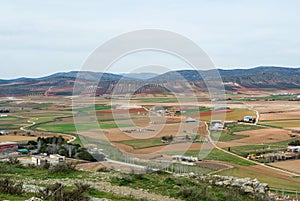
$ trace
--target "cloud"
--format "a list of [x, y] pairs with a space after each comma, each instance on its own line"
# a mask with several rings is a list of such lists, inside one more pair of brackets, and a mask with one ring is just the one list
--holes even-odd
[[[0, 1], [0, 49], [1, 69], [6, 68], [6, 72], [0, 72], [0, 77], [5, 78], [25, 76], [37, 76], [41, 74], [48, 74], [58, 71], [66, 71], [79, 68], [82, 63], [92, 50], [110, 38], [126, 32], [141, 29], [155, 28], [173, 31], [183, 35], [194, 41], [208, 53], [217, 66], [221, 66], [226, 68], [245, 67], [274, 64], [288, 66], [299, 66], [298, 58], [300, 54], [299, 44], [300, 20], [298, 9], [300, 3], [295, 0], [286, 3], [282, 1], [227, 1], [193, 1], [171, 0], [161, 1], [157, 0], [151, 1], [126, 0], [100, 1], [93, 0], [83, 1], [70, 0], [64, 1], [55, 0], [45, 1], [30, 0], [25, 2], [20, 0]], [[125, 66], [132, 66], [136, 64], [132, 58]], [[167, 65], [178, 66], [176, 61]], [[163, 62], [163, 58], [159, 57], [156, 62]], [[116, 68], [116, 72], [125, 70]], [[149, 60], [155, 61], [155, 57]]]

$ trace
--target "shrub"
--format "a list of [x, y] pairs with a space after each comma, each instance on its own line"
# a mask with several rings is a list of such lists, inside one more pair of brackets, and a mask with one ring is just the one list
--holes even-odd
[[54, 166], [50, 167], [50, 172], [55, 173], [63, 172], [67, 172], [75, 170], [76, 164], [72, 163], [64, 163], [62, 164], [58, 164]]
[[20, 164], [20, 162], [17, 157], [9, 157], [7, 163], [13, 165]]
[[21, 183], [16, 183], [9, 178], [4, 178], [6, 179], [0, 179], [0, 192], [11, 194], [21, 195], [23, 192], [23, 184]]
[[91, 199], [83, 194], [88, 191], [90, 189], [90, 185], [89, 184], [79, 183], [75, 183], [75, 187], [77, 187], [73, 190], [65, 190], [65, 186], [60, 183], [55, 183], [55, 184], [48, 187], [46, 189], [40, 190], [39, 195], [39, 197], [41, 197], [44, 199], [55, 201], [87, 201]]

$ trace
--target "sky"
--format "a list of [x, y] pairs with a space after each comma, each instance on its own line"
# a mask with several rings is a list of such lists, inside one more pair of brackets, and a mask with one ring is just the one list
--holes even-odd
[[[236, 0], [223, 1], [219, 0], [206, 1], [196, 0], [153, 0], [149, 1], [133, 0], [63, 0], [47, 0], [43, 1], [33, 0], [12, 0], [8, 1], [0, 0], [0, 69], [0, 79], [23, 77], [37, 77], [51, 74], [57, 72], [64, 72], [74, 70], [80, 70], [86, 58], [99, 46], [114, 37], [127, 32], [144, 29], [159, 29], [171, 31], [182, 35], [193, 41], [206, 52], [216, 67], [225, 69], [242, 68], [248, 68], [258, 66], [278, 66], [299, 67], [300, 45], [300, 1], [294, 0], [285, 1], [277, 0], [254, 0], [250, 1]], [[191, 67], [179, 59], [167, 54], [147, 51], [127, 56], [115, 63], [109, 71], [116, 73], [130, 72], [141, 67], [146, 71], [152, 71], [144, 66], [155, 64], [170, 69], [183, 69]]]

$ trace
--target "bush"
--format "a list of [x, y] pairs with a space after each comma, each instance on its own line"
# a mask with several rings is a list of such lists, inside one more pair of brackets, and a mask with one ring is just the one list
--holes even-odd
[[0, 179], [0, 192], [4, 193], [20, 195], [23, 193], [23, 184], [21, 183], [16, 183], [9, 178], [4, 178], [6, 179]]
[[62, 164], [58, 164], [54, 166], [50, 167], [50, 172], [54, 173], [65, 172], [69, 172], [75, 170], [76, 164], [72, 163], [64, 163]]
[[54, 201], [86, 201], [90, 200], [90, 198], [84, 195], [90, 188], [90, 185], [88, 184], [80, 183], [76, 183], [74, 184], [76, 188], [77, 189], [71, 190], [65, 190], [65, 186], [60, 183], [55, 183], [55, 184], [46, 188], [47, 189], [40, 190], [39, 195], [41, 198]]
[[21, 163], [20, 162], [17, 157], [9, 157], [7, 163], [12, 165], [16, 165]]

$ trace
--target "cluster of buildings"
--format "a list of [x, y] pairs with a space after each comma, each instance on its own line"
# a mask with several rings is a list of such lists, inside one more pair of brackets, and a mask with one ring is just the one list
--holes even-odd
[[65, 156], [62, 156], [57, 154], [53, 154], [48, 156], [46, 155], [41, 154], [39, 155], [32, 156], [31, 161], [32, 164], [38, 166], [43, 166], [47, 164], [49, 164], [51, 166], [62, 164], [66, 163], [65, 162]]
[[179, 163], [186, 165], [190, 165], [191, 166], [196, 165], [195, 163], [200, 160], [196, 157], [190, 156], [174, 155], [173, 157], [172, 155], [172, 160]]
[[246, 157], [249, 159], [256, 160], [263, 162], [273, 162], [277, 161], [295, 159], [299, 159], [300, 155], [300, 146], [288, 146], [286, 151], [279, 151], [270, 153], [260, 154], [250, 154]]

